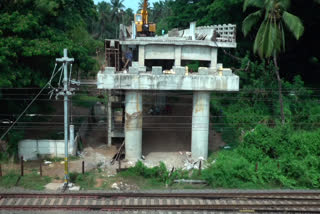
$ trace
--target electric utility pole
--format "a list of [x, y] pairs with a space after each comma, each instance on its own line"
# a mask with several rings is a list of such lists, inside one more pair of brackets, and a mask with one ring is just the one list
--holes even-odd
[[64, 162], [65, 166], [64, 175], [64, 182], [65, 186], [67, 186], [69, 181], [68, 164], [68, 96], [72, 95], [71, 90], [70, 92], [69, 87], [68, 72], [68, 65], [73, 62], [74, 62], [74, 58], [68, 58], [67, 53], [67, 49], [64, 49], [64, 57], [62, 58], [57, 58], [56, 61], [57, 62], [63, 63], [64, 74], [63, 83], [64, 86], [62, 91], [59, 92], [58, 95], [63, 95], [64, 97], [64, 131], [65, 151], [65, 157]]

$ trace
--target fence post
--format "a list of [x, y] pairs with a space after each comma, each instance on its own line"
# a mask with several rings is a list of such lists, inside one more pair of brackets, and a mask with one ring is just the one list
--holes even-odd
[[0, 177], [2, 177], [2, 167], [0, 162]]
[[119, 156], [118, 161], [119, 165], [118, 163], [119, 166], [119, 173], [121, 169], [121, 161]]
[[86, 173], [85, 172], [85, 163], [86, 162], [82, 161], [82, 174]]
[[24, 168], [23, 157], [22, 155], [20, 160], [21, 170], [21, 176], [24, 176]]
[[259, 168], [258, 163], [257, 161], [255, 169], [257, 173], [258, 170], [258, 166]]
[[40, 175], [42, 178], [42, 162], [40, 162]]
[[200, 159], [199, 166], [199, 170], [198, 175], [200, 176], [201, 175], [202, 165], [202, 161]]

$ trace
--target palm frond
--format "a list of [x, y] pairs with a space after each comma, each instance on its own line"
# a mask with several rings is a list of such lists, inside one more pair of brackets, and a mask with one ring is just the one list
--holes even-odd
[[284, 13], [283, 11], [282, 19], [286, 26], [289, 30], [294, 36], [297, 40], [301, 37], [304, 31], [304, 27], [301, 20], [296, 16], [292, 14], [285, 11]]
[[282, 45], [281, 30], [278, 25], [275, 21], [271, 19], [266, 19], [268, 20], [264, 20], [259, 29], [254, 43], [254, 53], [259, 55], [260, 58], [268, 58], [274, 55], [274, 53], [280, 53], [282, 49]]
[[268, 58], [273, 55], [275, 43], [274, 44], [275, 34], [275, 30], [273, 22], [270, 20], [267, 21], [266, 27], [261, 39], [261, 45], [258, 52], [260, 57], [267, 58]]
[[252, 13], [245, 18], [242, 24], [242, 29], [244, 36], [248, 36], [247, 35], [251, 30], [254, 25], [259, 21], [263, 14], [263, 12], [264, 11], [261, 10], [257, 11], [253, 13]]
[[260, 53], [259, 52], [259, 48], [261, 47], [261, 41], [263, 37], [263, 35], [266, 29], [266, 25], [267, 21], [265, 19], [260, 26], [255, 39], [253, 48], [253, 52], [256, 54]]
[[264, 1], [266, 0], [245, 0], [243, 6], [243, 11], [246, 11], [248, 7], [254, 7], [263, 8], [264, 4]]

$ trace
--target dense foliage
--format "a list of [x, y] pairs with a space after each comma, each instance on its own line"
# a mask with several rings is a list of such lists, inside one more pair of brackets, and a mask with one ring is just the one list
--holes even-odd
[[58, 0], [19, 0], [15, 1], [6, 1], [6, 3], [0, 6], [0, 70], [0, 87], [13, 87], [36, 86], [44, 85], [50, 75], [56, 57], [61, 56], [63, 48], [68, 48], [70, 55], [76, 59], [76, 66], [80, 69], [86, 71], [93, 71], [96, 61], [89, 56], [95, 54], [96, 49], [100, 44], [92, 39], [87, 30], [90, 20], [96, 16], [95, 6], [92, 1], [84, 0], [80, 1], [66, 0], [62, 1]]

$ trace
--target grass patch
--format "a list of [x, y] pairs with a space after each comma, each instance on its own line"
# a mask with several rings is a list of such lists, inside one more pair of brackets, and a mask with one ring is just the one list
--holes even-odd
[[[19, 187], [22, 187], [26, 189], [37, 190], [43, 190], [45, 189], [45, 185], [51, 182], [51, 178], [46, 176], [41, 176], [34, 172], [27, 174], [22, 177], [21, 178], [18, 184]], [[0, 187], [5, 188], [10, 188], [14, 187], [20, 175], [17, 173], [13, 171], [12, 171], [7, 174], [1, 177], [0, 178]]]
[[31, 174], [27, 174], [21, 178], [21, 179], [18, 186], [26, 189], [39, 190], [43, 190], [45, 189], [45, 185], [51, 182], [52, 178], [51, 178], [47, 176], [42, 176], [42, 177], [36, 173], [29, 173]]
[[76, 185], [81, 187], [81, 189], [85, 190], [89, 190], [89, 189], [93, 190], [94, 189], [98, 189], [95, 187], [96, 183], [96, 179], [100, 177], [99, 173], [95, 172], [89, 172], [83, 173], [85, 174], [75, 172], [71, 172], [69, 175], [70, 177], [70, 181]]
[[83, 95], [76, 95], [72, 97], [72, 101], [73, 105], [81, 107], [89, 108], [98, 102], [106, 102], [106, 99], [104, 98], [99, 98], [95, 96]]
[[0, 187], [5, 188], [11, 188], [15, 186], [16, 182], [19, 177], [19, 174], [13, 171], [10, 171], [8, 174], [4, 175], [1, 177], [0, 178]]

